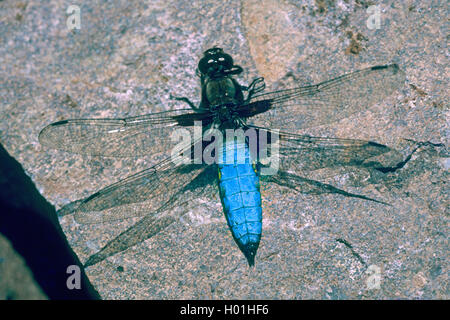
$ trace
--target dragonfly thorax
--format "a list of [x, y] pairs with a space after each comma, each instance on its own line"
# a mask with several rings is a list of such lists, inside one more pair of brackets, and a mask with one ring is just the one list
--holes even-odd
[[233, 59], [220, 48], [215, 47], [205, 51], [203, 56], [198, 65], [198, 74], [201, 78], [202, 92], [201, 109], [207, 109], [213, 113], [216, 123], [220, 123], [222, 127], [232, 127], [239, 123], [239, 117], [234, 113], [235, 108], [243, 103], [244, 99], [242, 88], [236, 80], [232, 76], [242, 72], [242, 68], [234, 64]]
[[226, 128], [232, 128], [234, 129], [240, 126], [241, 120], [238, 114], [234, 110], [236, 105], [232, 104], [221, 104], [223, 105], [218, 105], [211, 107], [211, 111], [213, 112], [214, 116], [214, 122], [219, 123], [221, 128], [225, 129]]
[[205, 89], [204, 87], [206, 98], [209, 104], [213, 106], [216, 105], [224, 105], [230, 103], [234, 103], [238, 102], [239, 98], [237, 95], [237, 90], [236, 85], [230, 77], [226, 77], [219, 79], [208, 79], [205, 84]]

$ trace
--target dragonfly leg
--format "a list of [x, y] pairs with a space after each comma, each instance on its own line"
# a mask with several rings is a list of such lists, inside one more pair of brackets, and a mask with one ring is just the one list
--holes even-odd
[[186, 103], [193, 109], [198, 111], [198, 110], [202, 108], [198, 107], [186, 97], [177, 97], [170, 95], [170, 98], [178, 101], [182, 101]]
[[248, 97], [247, 95], [246, 101], [249, 101], [253, 95], [262, 91], [265, 89], [265, 84], [264, 79], [263, 77], [259, 77], [255, 79], [254, 79], [248, 87], [246, 86], [241, 86], [241, 89], [248, 92]]

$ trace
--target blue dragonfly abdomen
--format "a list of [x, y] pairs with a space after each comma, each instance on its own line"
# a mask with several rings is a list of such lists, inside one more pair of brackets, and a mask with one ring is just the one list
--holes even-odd
[[262, 214], [259, 175], [251, 158], [250, 151], [248, 145], [244, 142], [226, 141], [223, 146], [220, 158], [218, 166], [219, 180], [218, 178], [220, 195], [226, 219], [235, 241], [246, 257], [250, 266], [254, 265], [254, 259], [260, 242], [262, 229]]

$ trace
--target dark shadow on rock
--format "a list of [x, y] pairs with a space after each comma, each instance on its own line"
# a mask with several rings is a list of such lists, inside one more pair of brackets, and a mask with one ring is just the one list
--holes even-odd
[[[39, 193], [30, 179], [24, 172], [20, 164], [12, 158], [0, 143], [0, 233], [4, 234], [11, 242], [14, 248], [25, 260], [32, 271], [35, 279], [42, 289], [50, 299], [100, 299], [100, 296], [90, 283], [78, 258], [69, 245], [58, 222], [54, 207], [47, 202]], [[80, 269], [80, 289], [75, 288], [71, 290], [67, 287], [67, 279], [75, 273], [67, 273], [67, 268], [72, 265], [77, 265]]]

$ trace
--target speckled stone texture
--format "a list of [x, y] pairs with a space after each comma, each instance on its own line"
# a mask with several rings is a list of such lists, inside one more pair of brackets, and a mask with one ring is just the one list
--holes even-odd
[[[263, 233], [255, 267], [250, 269], [228, 230], [219, 199], [212, 201], [199, 197], [183, 218], [154, 237], [88, 268], [90, 280], [104, 299], [448, 299], [448, 156], [443, 145], [447, 144], [448, 95], [447, 8], [444, 1], [383, 1], [380, 5], [380, 29], [368, 29], [370, 1], [234, 1], [88, 1], [81, 5], [81, 30], [69, 30], [66, 25], [68, 1], [6, 1], [0, 2], [0, 140], [10, 154], [21, 163], [44, 196], [57, 207], [87, 196], [104, 187], [154, 164], [159, 155], [138, 159], [118, 159], [82, 156], [41, 148], [37, 138], [40, 130], [49, 123], [69, 118], [122, 117], [185, 107], [170, 98], [170, 94], [199, 100], [200, 89], [195, 69], [202, 52], [215, 44], [223, 47], [245, 71], [238, 79], [244, 84], [259, 76], [266, 77], [267, 91], [314, 83], [369, 66], [396, 62], [405, 73], [407, 80], [402, 88], [372, 111], [362, 105], [360, 113], [336, 123], [303, 131], [311, 135], [372, 140], [399, 150], [406, 156], [418, 145], [405, 139], [428, 142], [420, 146], [403, 168], [373, 177], [363, 176], [364, 183], [352, 183], [351, 173], [337, 170], [311, 173], [307, 176], [349, 191], [381, 199], [392, 206], [338, 195], [303, 195], [271, 185], [262, 185], [263, 213]], [[70, 243], [83, 262], [137, 220], [98, 225], [79, 225], [69, 216], [60, 219]]]

